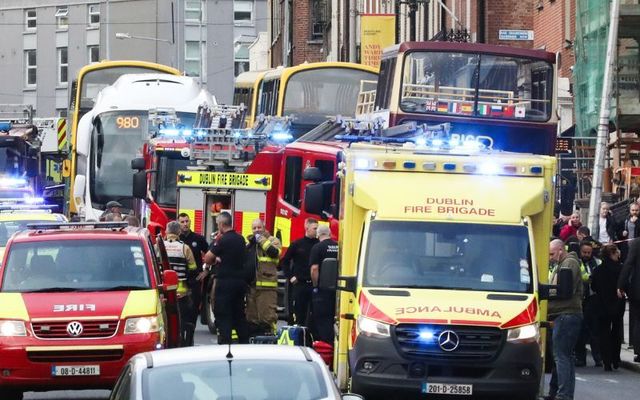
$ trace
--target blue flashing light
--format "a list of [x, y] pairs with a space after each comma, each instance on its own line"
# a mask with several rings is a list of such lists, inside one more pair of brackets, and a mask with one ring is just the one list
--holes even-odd
[[434, 139], [431, 141], [431, 145], [434, 147], [441, 147], [444, 143], [444, 141], [440, 139]]
[[10, 187], [14, 188], [19, 187], [24, 187], [28, 185], [28, 181], [26, 179], [22, 178], [2, 177], [4, 178], [0, 178], [0, 186], [5, 187]]
[[433, 342], [435, 336], [433, 331], [428, 329], [424, 329], [419, 332], [419, 337], [421, 341], [428, 342]]
[[403, 164], [404, 168], [408, 169], [412, 169], [416, 168], [416, 163], [412, 161], [405, 161]]
[[159, 131], [160, 135], [171, 136], [178, 136], [180, 135], [180, 131], [177, 129], [162, 129]]
[[44, 202], [44, 198], [38, 197], [27, 197], [23, 200], [28, 204], [43, 204]]
[[185, 136], [191, 136], [193, 133], [194, 132], [190, 129], [185, 129], [182, 131], [182, 135]]
[[493, 162], [488, 161], [480, 165], [479, 169], [479, 173], [486, 175], [495, 175], [499, 173], [500, 171], [500, 166], [497, 164]]
[[415, 142], [416, 146], [421, 147], [423, 147], [427, 145], [427, 141], [425, 137], [421, 136], [417, 138]]
[[12, 123], [10, 122], [0, 122], [0, 131], [7, 132], [9, 132], [10, 131], [12, 127]]
[[533, 166], [530, 168], [530, 172], [533, 174], [542, 174], [543, 172], [543, 167], [539, 166]]
[[290, 133], [286, 132], [276, 132], [271, 134], [272, 141], [273, 140], [277, 142], [284, 142], [289, 141], [293, 139], [293, 137]]
[[454, 163], [444, 163], [443, 165], [443, 169], [446, 171], [454, 171], [456, 168], [456, 164]]

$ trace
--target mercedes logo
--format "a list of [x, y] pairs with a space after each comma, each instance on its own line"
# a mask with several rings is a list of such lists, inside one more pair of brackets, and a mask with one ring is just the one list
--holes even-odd
[[81, 323], [77, 321], [73, 321], [68, 324], [66, 329], [68, 334], [73, 337], [77, 337], [81, 335], [83, 331], [83, 327]]
[[450, 330], [444, 330], [438, 337], [438, 343], [441, 349], [446, 352], [450, 352], [456, 350], [460, 344], [460, 340], [458, 335], [454, 332]]

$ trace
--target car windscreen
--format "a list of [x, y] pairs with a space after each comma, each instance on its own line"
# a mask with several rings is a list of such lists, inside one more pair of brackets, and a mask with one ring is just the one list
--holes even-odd
[[270, 360], [241, 360], [237, 359], [230, 362], [225, 360], [154, 367], [143, 371], [142, 378], [143, 398], [148, 399], [212, 400], [221, 399], [241, 399], [264, 400], [271, 399], [286, 400], [306, 400], [327, 398], [328, 391], [319, 365], [306, 361]]
[[370, 226], [369, 236], [365, 256], [364, 281], [366, 286], [405, 287], [431, 289], [444, 289], [530, 293], [532, 289], [532, 274], [528, 232], [525, 226], [494, 225], [486, 224], [425, 222], [391, 221], [373, 221]]
[[66, 239], [15, 243], [10, 247], [7, 261], [4, 268], [2, 290], [4, 292], [90, 291], [113, 290], [120, 288], [150, 288], [150, 278], [148, 272], [146, 257], [141, 242], [134, 240], [70, 240]]

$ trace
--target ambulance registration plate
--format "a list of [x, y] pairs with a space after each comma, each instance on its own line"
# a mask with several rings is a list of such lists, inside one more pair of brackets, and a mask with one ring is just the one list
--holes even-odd
[[451, 395], [456, 395], [471, 396], [473, 392], [473, 385], [469, 384], [457, 384], [435, 383], [423, 383], [422, 388], [422, 393], [430, 394]]
[[75, 365], [73, 366], [51, 366], [51, 372], [52, 376], [60, 377], [69, 376], [93, 376], [100, 375], [100, 365]]

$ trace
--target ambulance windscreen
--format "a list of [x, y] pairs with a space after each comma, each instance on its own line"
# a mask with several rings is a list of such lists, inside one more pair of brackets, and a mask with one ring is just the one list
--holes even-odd
[[365, 256], [364, 279], [365, 286], [488, 291], [531, 293], [533, 284], [528, 232], [525, 226], [513, 226], [477, 224], [393, 221], [375, 221], [371, 223]]

